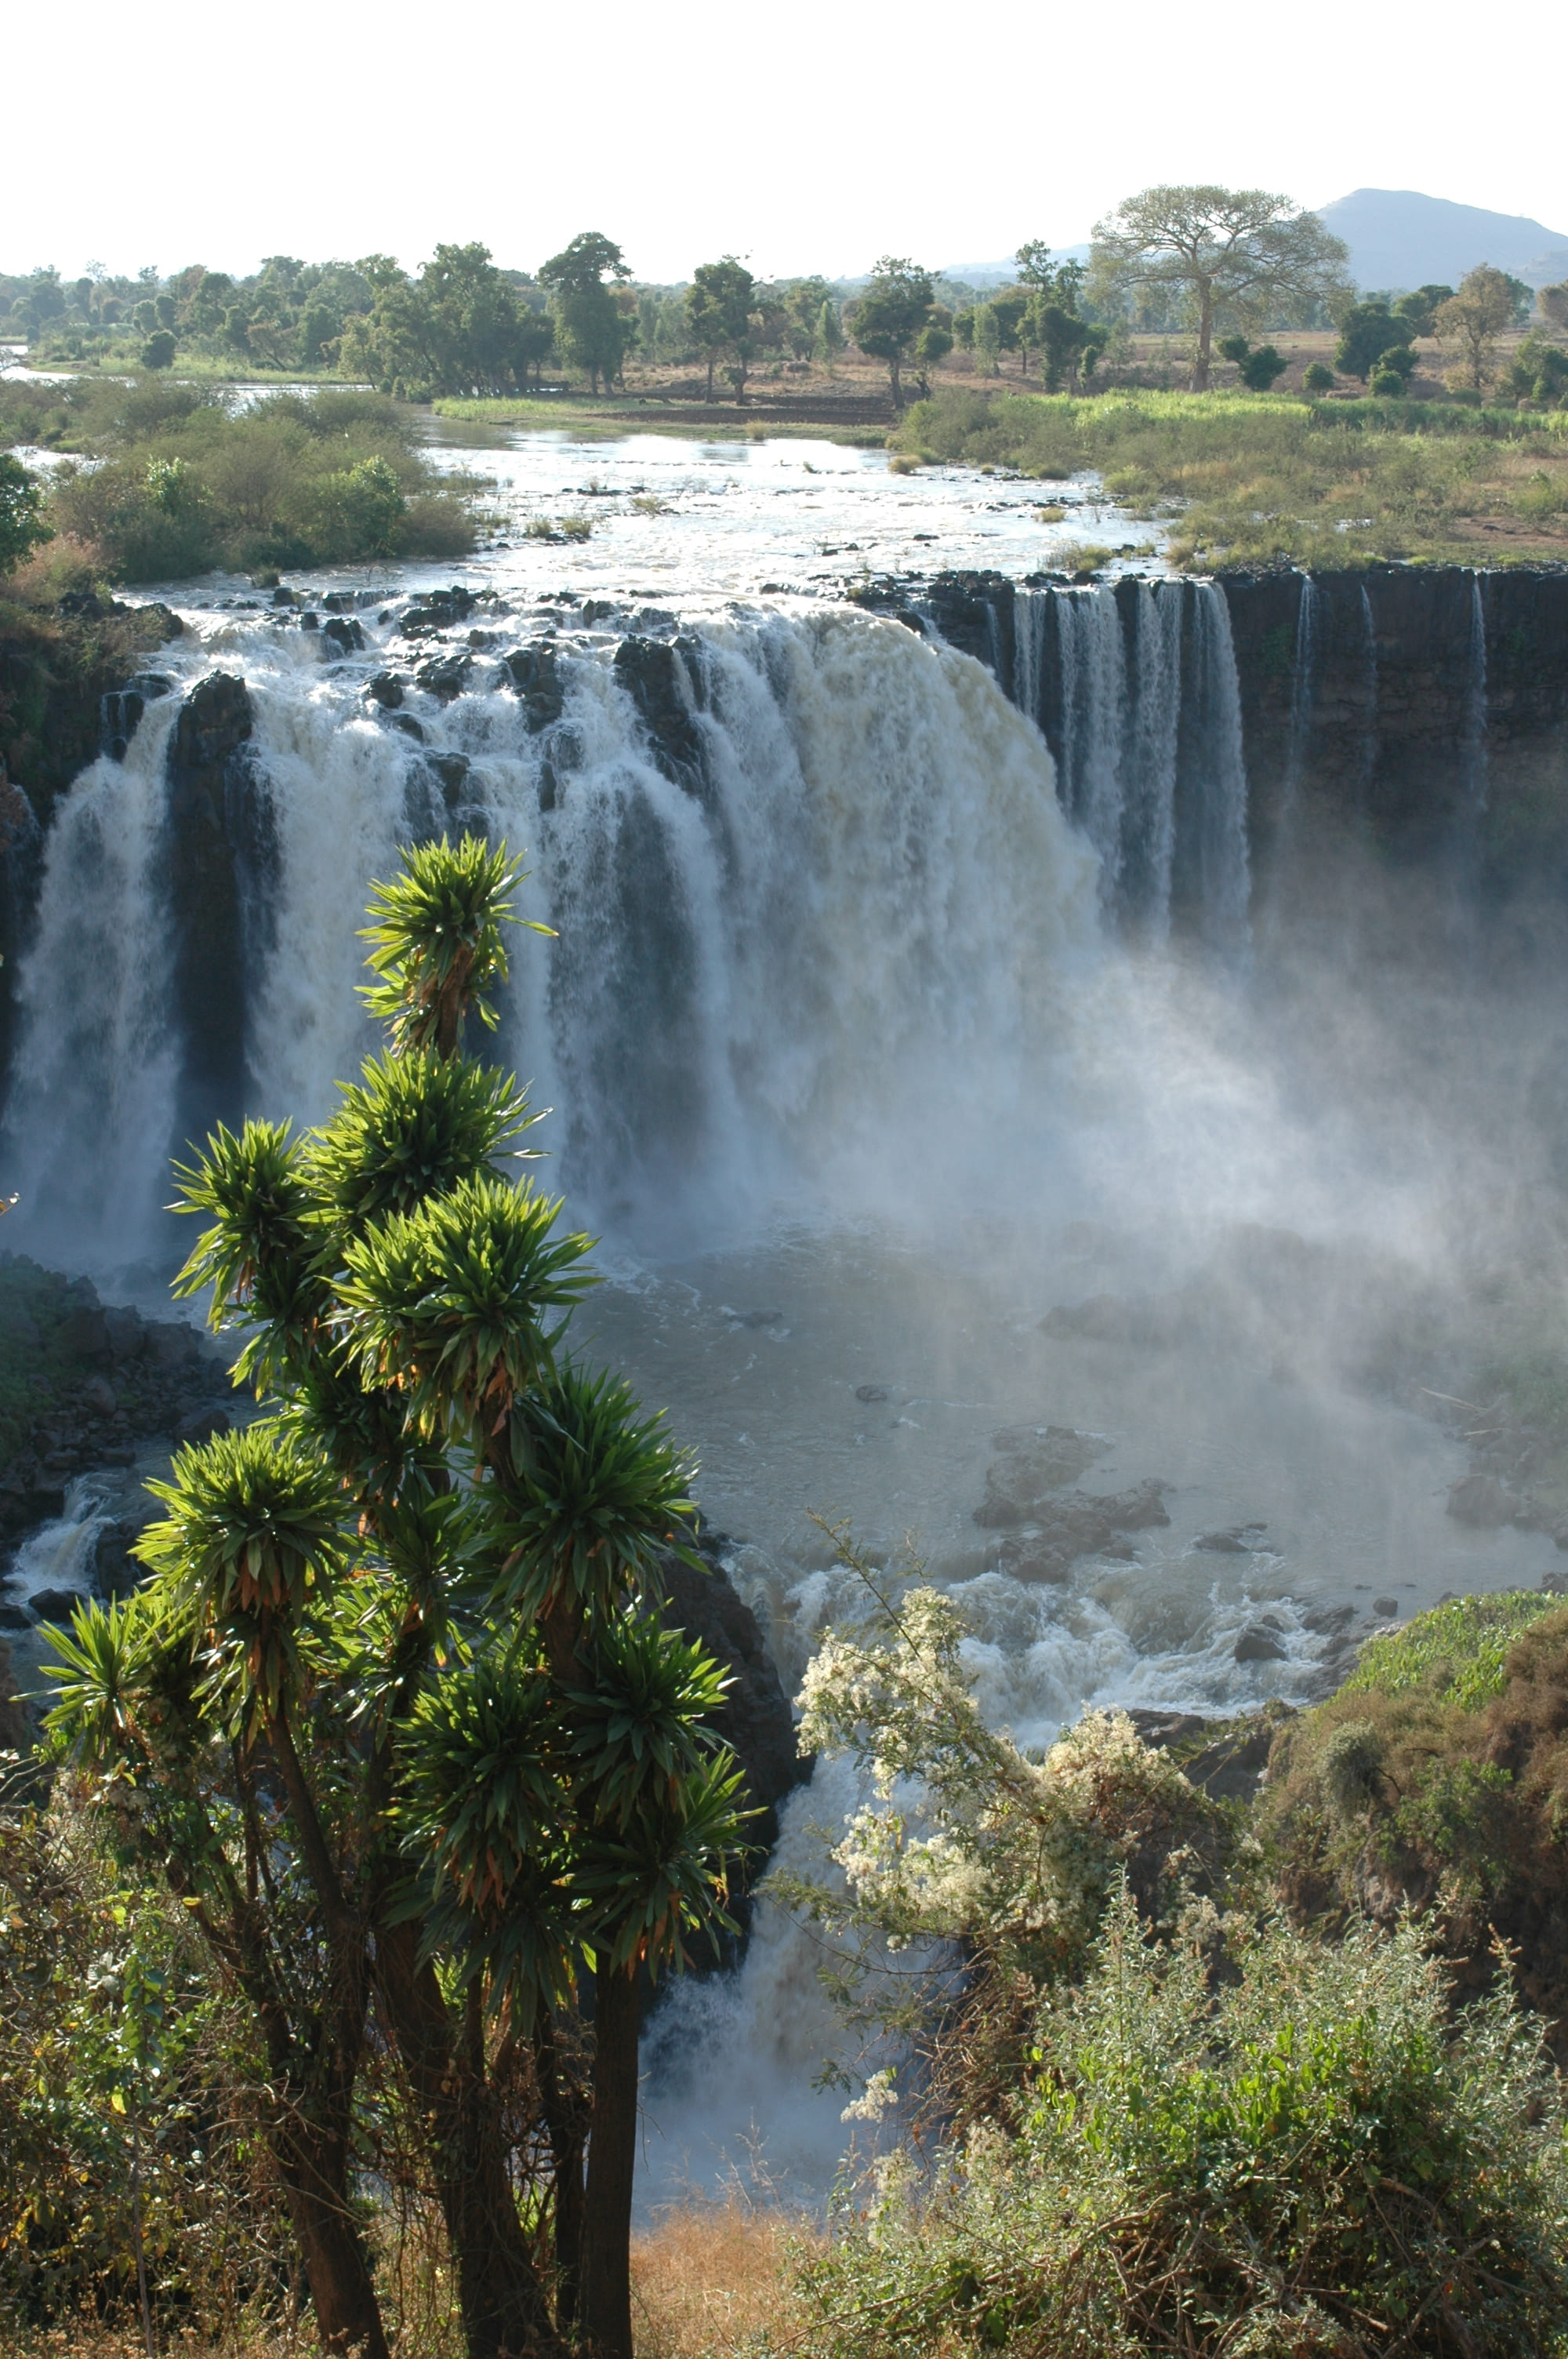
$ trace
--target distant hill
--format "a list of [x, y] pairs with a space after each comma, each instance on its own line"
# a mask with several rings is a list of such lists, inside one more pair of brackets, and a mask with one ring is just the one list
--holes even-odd
[[1362, 189], [1316, 210], [1325, 225], [1349, 245], [1351, 275], [1363, 288], [1392, 291], [1408, 290], [1431, 282], [1455, 285], [1469, 269], [1487, 262], [1536, 288], [1568, 278], [1568, 235], [1527, 217], [1511, 216], [1415, 192]]
[[[979, 288], [1011, 284], [1016, 278], [1016, 266], [1011, 258], [1004, 260], [949, 266], [935, 275]], [[1091, 252], [1087, 243], [1050, 249], [1052, 262], [1076, 261], [1087, 265]]]

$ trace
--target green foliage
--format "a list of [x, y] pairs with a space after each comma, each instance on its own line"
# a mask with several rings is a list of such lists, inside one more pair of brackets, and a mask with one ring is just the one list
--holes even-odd
[[717, 359], [727, 353], [733, 357], [737, 373], [737, 399], [743, 390], [748, 364], [755, 350], [752, 319], [757, 289], [752, 274], [731, 255], [697, 267], [686, 297], [687, 329], [693, 342], [708, 365], [709, 399], [712, 396], [712, 377]]
[[178, 2316], [197, 2332], [284, 2282], [287, 2246], [277, 2212], [256, 2166], [254, 2129], [238, 2097], [247, 2069], [243, 2021], [229, 1999], [212, 1991], [189, 1914], [155, 1885], [123, 1877], [82, 1816], [58, 1793], [48, 1810], [0, 1809], [0, 2319], [11, 2339], [83, 2310], [127, 2319], [136, 2310], [138, 2246], [156, 2320]]
[[1530, 400], [1543, 408], [1568, 407], [1568, 351], [1549, 342], [1542, 334], [1533, 333], [1523, 338], [1509, 372], [1509, 387], [1519, 398]]
[[531, 1619], [564, 1600], [600, 1615], [631, 1589], [656, 1589], [658, 1559], [666, 1550], [687, 1551], [694, 1504], [688, 1495], [695, 1467], [660, 1431], [660, 1418], [639, 1419], [633, 1397], [622, 1380], [611, 1375], [589, 1375], [568, 1365], [552, 1373], [513, 1413], [507, 1447], [511, 1462], [510, 1502], [504, 1530], [505, 1551], [492, 1599], [496, 1610]]
[[1389, 1940], [1362, 1928], [1334, 1946], [1272, 1926], [1257, 1936], [1233, 1931], [1217, 1976], [1210, 1940], [1183, 1940], [1163, 1952], [1146, 1949], [1130, 1900], [1114, 1903], [1083, 1986], [1044, 2007], [1018, 2134], [984, 2129], [942, 2157], [925, 2191], [907, 2170], [886, 2169], [870, 2207], [842, 2215], [837, 2242], [806, 2277], [820, 2319], [812, 2346], [843, 2359], [951, 2350], [957, 2341], [1051, 2359], [1138, 2359], [1152, 2350], [1341, 2359], [1375, 2350], [1416, 2354], [1557, 2353], [1568, 2338], [1568, 2176], [1554, 2086], [1533, 2035], [1499, 1996], [1448, 2022], [1443, 1981], [1408, 1925]]
[[[370, 1014], [387, 1024], [394, 1050], [429, 1047], [449, 1056], [457, 1046], [457, 1010], [466, 1007], [489, 1029], [498, 1021], [491, 995], [507, 979], [509, 970], [503, 929], [516, 917], [509, 897], [522, 875], [502, 847], [490, 848], [480, 838], [465, 837], [454, 850], [443, 836], [439, 843], [409, 849], [399, 878], [372, 886], [371, 924], [361, 934], [372, 945], [366, 962], [379, 981], [361, 990]], [[548, 935], [550, 929], [529, 920], [532, 930]]]
[[1391, 313], [1386, 301], [1374, 300], [1354, 305], [1341, 316], [1339, 339], [1335, 356], [1336, 370], [1367, 382], [1388, 351], [1407, 346], [1412, 331], [1407, 320]]
[[[384, 256], [360, 266], [374, 281], [369, 305], [342, 318], [337, 358], [341, 372], [379, 384], [401, 383], [427, 399], [432, 395], [500, 395], [526, 389], [530, 367], [537, 371], [553, 346], [553, 330], [538, 288], [495, 265], [486, 245], [441, 244], [412, 279]], [[324, 352], [335, 330], [330, 308], [312, 303], [300, 318], [299, 339]]]
[[177, 351], [177, 340], [171, 327], [164, 326], [156, 331], [148, 339], [142, 350], [140, 357], [142, 366], [153, 370], [168, 369], [173, 365]]
[[1504, 1690], [1508, 1656], [1515, 1639], [1542, 1615], [1560, 1610], [1558, 1599], [1538, 1592], [1507, 1592], [1468, 1596], [1450, 1601], [1415, 1617], [1400, 1631], [1368, 1640], [1342, 1691], [1352, 1694], [1373, 1690], [1390, 1697], [1420, 1690], [1446, 1698], [1462, 1711], [1474, 1712]]
[[597, 395], [601, 376], [608, 386], [619, 375], [636, 333], [636, 317], [617, 300], [615, 288], [631, 277], [619, 245], [600, 233], [581, 233], [539, 267], [539, 281], [550, 290], [556, 339], [568, 363], [588, 375], [591, 393]]
[[0, 453], [0, 576], [4, 576], [52, 534], [44, 514], [44, 487], [38, 477], [28, 473], [18, 460], [7, 453]]
[[[529, 1119], [524, 1092], [461, 1053], [464, 1028], [506, 976], [503, 929], [521, 872], [504, 850], [468, 841], [417, 849], [373, 902], [371, 1000], [392, 1036], [328, 1125], [296, 1140], [284, 1124], [219, 1133], [182, 1180], [181, 1204], [208, 1221], [179, 1285], [210, 1289], [212, 1325], [248, 1335], [242, 1368], [279, 1413], [179, 1454], [157, 1494], [168, 1512], [137, 1546], [154, 1579], [124, 1605], [85, 1607], [58, 1640], [50, 1743], [144, 1872], [155, 1870], [192, 1909], [216, 1973], [238, 1984], [267, 2055], [265, 2132], [297, 2212], [314, 2297], [376, 2339], [371, 2273], [307, 2225], [318, 2200], [332, 2222], [348, 2213], [373, 1989], [404, 2077], [384, 2099], [442, 2188], [449, 2221], [467, 2216], [454, 2190], [483, 2168], [492, 2208], [453, 2255], [470, 2297], [502, 2245], [525, 2335], [548, 2343], [549, 2310], [533, 2271], [514, 2187], [547, 2216], [550, 2172], [582, 2174], [581, 2147], [558, 2147], [534, 2095], [503, 2102], [473, 2022], [503, 2017], [503, 2031], [582, 2044], [572, 2018], [580, 1972], [681, 1963], [687, 1934], [727, 1926], [726, 1885], [744, 1820], [738, 1772], [703, 1730], [725, 1684], [711, 1663], [657, 1623], [659, 1559], [691, 1529], [690, 1468], [617, 1377], [586, 1375], [556, 1357], [570, 1311], [589, 1283], [587, 1238], [559, 1232], [560, 1205], [493, 1169]], [[598, 2131], [577, 2206], [609, 2212], [584, 2249], [614, 2279], [617, 2172], [630, 2173], [636, 2106], [616, 2084], [622, 2147]]]
[[1336, 381], [1334, 371], [1322, 363], [1314, 361], [1309, 364], [1303, 375], [1303, 387], [1309, 394], [1320, 396], [1332, 391]]
[[1430, 338], [1435, 332], [1435, 315], [1442, 304], [1452, 297], [1456, 290], [1445, 284], [1427, 283], [1418, 289], [1400, 297], [1393, 306], [1394, 317], [1404, 323], [1406, 335], [1409, 339]]
[[112, 577], [127, 582], [179, 578], [223, 563], [239, 567], [356, 560], [402, 554], [455, 554], [471, 544], [471, 529], [459, 496], [434, 476], [392, 404], [364, 393], [273, 394], [237, 414], [190, 387], [155, 379], [135, 388], [98, 387], [96, 398], [72, 407], [59, 425], [59, 437], [99, 462], [90, 472], [62, 466], [49, 491], [49, 515], [56, 526], [99, 550]]
[[874, 266], [866, 291], [848, 316], [849, 330], [862, 352], [887, 363], [895, 407], [903, 402], [901, 373], [933, 310], [935, 299], [930, 274], [907, 258], [883, 255]]

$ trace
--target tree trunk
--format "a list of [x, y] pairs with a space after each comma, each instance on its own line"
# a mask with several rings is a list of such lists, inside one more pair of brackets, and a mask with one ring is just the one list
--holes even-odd
[[274, 2126], [270, 2141], [283, 2182], [287, 2210], [300, 2253], [321, 2340], [328, 2352], [354, 2359], [389, 2359], [372, 2276], [358, 2227], [346, 2201], [347, 2139], [336, 2132], [312, 2129], [296, 2112]]
[[563, 2076], [553, 2025], [548, 2018], [542, 2018], [534, 2036], [535, 2065], [550, 2145], [554, 2173], [555, 2245], [557, 2271], [557, 2321], [563, 2332], [574, 2324], [578, 2314], [581, 2261], [584, 2193], [583, 2161], [589, 2114], [574, 2076]]
[[519, 2220], [508, 2177], [492, 2093], [455, 2033], [434, 1969], [418, 1960], [418, 1927], [405, 1924], [378, 1930], [375, 1974], [386, 2020], [426, 2130], [456, 2272], [468, 2359], [564, 2359], [564, 2351]]
[[892, 398], [896, 411], [902, 408], [902, 394], [900, 366], [899, 361], [895, 358], [889, 362]]
[[581, 2334], [593, 2359], [633, 2359], [629, 2250], [637, 2123], [639, 1997], [635, 1968], [616, 1972], [601, 1971], [596, 1978], [593, 2103], [584, 2207], [580, 2308]]
[[715, 363], [714, 357], [710, 354], [708, 360], [707, 392], [706, 398], [708, 403], [713, 402], [713, 384]]
[[1212, 285], [1205, 280], [1201, 285], [1198, 342], [1190, 390], [1199, 392], [1208, 390], [1210, 371], [1214, 317], [1214, 297]]

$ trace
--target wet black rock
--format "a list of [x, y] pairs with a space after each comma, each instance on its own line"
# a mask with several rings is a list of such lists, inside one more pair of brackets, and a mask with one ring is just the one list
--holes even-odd
[[1281, 1632], [1263, 1623], [1249, 1624], [1237, 1637], [1234, 1647], [1234, 1659], [1238, 1663], [1284, 1660], [1288, 1652]]
[[427, 592], [404, 613], [399, 627], [405, 636], [427, 635], [465, 621], [477, 603], [475, 595], [460, 585], [453, 585], [448, 590]]
[[752, 1841], [772, 1843], [777, 1833], [776, 1806], [810, 1774], [810, 1764], [798, 1755], [793, 1716], [774, 1662], [754, 1614], [736, 1590], [716, 1556], [721, 1542], [716, 1535], [703, 1541], [703, 1571], [672, 1556], [663, 1560], [665, 1623], [702, 1646], [733, 1680], [711, 1723], [716, 1734], [733, 1749], [744, 1772], [750, 1799], [765, 1815], [751, 1831]]
[[83, 1593], [74, 1590], [47, 1588], [34, 1593], [30, 1602], [32, 1613], [38, 1623], [69, 1623], [71, 1614], [87, 1603]]
[[32, 1625], [30, 1617], [24, 1608], [11, 1603], [0, 1603], [0, 1631], [20, 1632], [29, 1629]]
[[363, 650], [366, 643], [362, 628], [357, 621], [343, 615], [333, 615], [322, 627], [321, 637], [342, 656]]
[[392, 717], [392, 726], [419, 744], [425, 744], [425, 730], [419, 721], [413, 715], [403, 712], [396, 712]]
[[862, 1384], [854, 1388], [854, 1397], [857, 1401], [866, 1405], [881, 1404], [890, 1400], [891, 1395], [889, 1388], [876, 1384]]
[[702, 743], [696, 718], [696, 695], [683, 645], [633, 635], [622, 642], [613, 659], [616, 677], [628, 690], [647, 731], [655, 760], [671, 780], [695, 791], [702, 783]]
[[521, 698], [530, 732], [536, 732], [559, 721], [565, 702], [556, 650], [546, 643], [517, 648], [503, 660], [503, 671]]
[[1251, 1523], [1200, 1535], [1193, 1543], [1195, 1549], [1204, 1552], [1226, 1554], [1250, 1554], [1262, 1547], [1267, 1526], [1260, 1523]]
[[1382, 1620], [1391, 1620], [1398, 1616], [1400, 1608], [1398, 1601], [1389, 1597], [1381, 1597], [1374, 1599], [1371, 1611]]
[[432, 658], [418, 668], [416, 676], [417, 686], [444, 702], [450, 701], [462, 693], [471, 667], [472, 658], [466, 649]]
[[374, 676], [365, 683], [364, 695], [385, 711], [394, 711], [402, 706], [405, 692], [403, 681], [395, 673], [384, 671]]
[[1356, 1608], [1347, 1603], [1332, 1606], [1323, 1605], [1307, 1608], [1301, 1616], [1303, 1628], [1315, 1635], [1336, 1636], [1346, 1631], [1356, 1618]]

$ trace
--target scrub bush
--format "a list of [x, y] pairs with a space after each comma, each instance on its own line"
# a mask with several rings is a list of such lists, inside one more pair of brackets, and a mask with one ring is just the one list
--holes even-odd
[[842, 2359], [973, 2348], [1013, 2350], [1035, 2359], [1137, 2359], [1162, 2351], [1199, 2359], [1366, 2359], [1371, 2353], [1515, 2359], [1568, 2349], [1568, 2180], [1556, 2090], [1533, 2036], [1499, 1995], [1450, 2023], [1443, 1980], [1409, 1924], [1386, 1938], [1363, 1925], [1339, 1944], [1321, 1944], [1281, 1924], [1228, 1942], [1223, 1973], [1202, 1940], [1151, 1951], [1127, 1895], [1115, 1901], [1083, 1985], [1042, 2009], [1017, 2135], [982, 2125], [922, 2179], [905, 2157], [883, 2167], [863, 2209], [846, 2197], [833, 2248], [804, 2273], [820, 2322], [811, 2346]]

